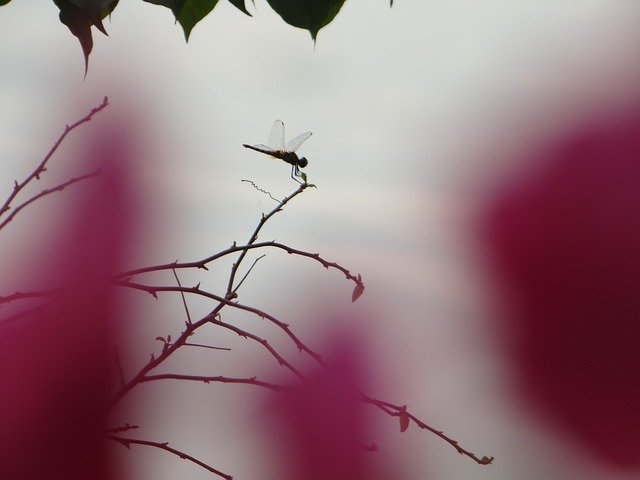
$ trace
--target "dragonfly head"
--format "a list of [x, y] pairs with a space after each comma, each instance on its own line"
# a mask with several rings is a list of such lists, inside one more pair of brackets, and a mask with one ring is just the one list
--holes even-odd
[[305, 158], [307, 157], [300, 157], [298, 161], [298, 166], [301, 168], [303, 168], [307, 166], [308, 162], [309, 161]]

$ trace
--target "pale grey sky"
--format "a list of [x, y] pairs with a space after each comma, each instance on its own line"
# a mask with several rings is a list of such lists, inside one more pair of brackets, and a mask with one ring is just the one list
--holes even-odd
[[[550, 1], [437, 1], [399, 0], [391, 10], [386, 0], [348, 0], [334, 22], [320, 32], [315, 48], [307, 32], [286, 25], [260, 0], [251, 19], [223, 1], [193, 31], [188, 45], [168, 9], [132, 0], [121, 2], [107, 26], [108, 38], [96, 32], [87, 78], [79, 43], [58, 20], [54, 3], [14, 1], [0, 9], [0, 139], [4, 190], [46, 151], [63, 127], [109, 95], [113, 110], [130, 104], [145, 112], [154, 152], [153, 169], [145, 173], [162, 199], [162, 215], [152, 221], [158, 237], [148, 261], [198, 258], [249, 236], [261, 212], [272, 207], [271, 201], [239, 180], [249, 178], [281, 197], [294, 189], [287, 166], [242, 148], [242, 143], [265, 143], [274, 118], [283, 119], [289, 137], [310, 129], [314, 134], [300, 150], [311, 161], [305, 172], [318, 189], [308, 191], [271, 225], [266, 236], [328, 257], [363, 275], [368, 289], [360, 302], [350, 305], [350, 285], [339, 275], [286, 256], [269, 254], [243, 290], [244, 301], [291, 321], [324, 304], [365, 317], [375, 311], [372, 341], [381, 358], [392, 358], [388, 373], [406, 372], [389, 380], [394, 397], [476, 453], [496, 456], [495, 466], [479, 467], [424, 431], [398, 435], [392, 418], [388, 448], [400, 451], [412, 477], [445, 480], [598, 478], [604, 474], [596, 466], [569, 464], [548, 431], [541, 430], [516, 407], [507, 380], [508, 369], [491, 349], [496, 344], [485, 318], [490, 306], [463, 222], [481, 195], [483, 181], [500, 176], [509, 164], [500, 156], [550, 129], [568, 128], [577, 113], [632, 96], [640, 65], [637, 30], [640, 10], [635, 1], [587, 0]], [[258, 445], [248, 446], [252, 426], [239, 415], [207, 411], [201, 414], [218, 426], [211, 462], [239, 479], [256, 477], [267, 457]], [[137, 449], [125, 455], [140, 479], [205, 478], [201, 470], [160, 453]], [[144, 413], [170, 416], [181, 403], [198, 412], [213, 398], [201, 389], [172, 385], [195, 393], [157, 402]], [[205, 454], [204, 441], [209, 433], [197, 432], [196, 440], [149, 419], [157, 438]], [[243, 403], [236, 389], [217, 400], [223, 410]], [[255, 452], [255, 463], [238, 458], [239, 447]], [[301, 321], [300, 329], [311, 339], [318, 328]], [[179, 425], [198, 425], [203, 419], [197, 416]], [[146, 327], [150, 339], [165, 333]], [[84, 128], [99, 128], [99, 119]]]

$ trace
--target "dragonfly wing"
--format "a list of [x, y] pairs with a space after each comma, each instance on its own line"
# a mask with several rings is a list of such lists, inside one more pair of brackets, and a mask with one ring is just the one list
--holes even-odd
[[305, 141], [313, 134], [309, 131], [299, 135], [294, 138], [288, 143], [287, 147], [287, 151], [291, 152], [295, 152], [303, 143]]
[[274, 122], [272, 127], [271, 132], [269, 136], [268, 143], [271, 149], [276, 150], [284, 150], [285, 144], [284, 137], [285, 139], [284, 123], [279, 119]]

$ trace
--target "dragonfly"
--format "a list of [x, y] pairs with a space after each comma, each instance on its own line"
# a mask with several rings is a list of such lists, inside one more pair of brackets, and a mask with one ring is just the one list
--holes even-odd
[[284, 124], [281, 120], [277, 119], [272, 126], [268, 141], [269, 146], [261, 144], [251, 145], [243, 144], [244, 147], [263, 153], [282, 160], [292, 166], [291, 171], [291, 177], [297, 182], [302, 184], [297, 177], [302, 178], [306, 184], [306, 175], [299, 170], [307, 166], [308, 160], [304, 157], [299, 157], [295, 152], [313, 133], [309, 131], [301, 134], [290, 140], [285, 149], [285, 129]]

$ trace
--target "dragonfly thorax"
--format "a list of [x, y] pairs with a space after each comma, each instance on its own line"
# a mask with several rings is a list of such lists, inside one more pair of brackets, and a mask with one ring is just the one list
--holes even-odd
[[293, 165], [297, 166], [301, 168], [307, 167], [308, 161], [305, 157], [299, 158], [296, 153], [292, 152], [283, 151], [279, 152], [282, 156], [280, 158], [286, 162]]

